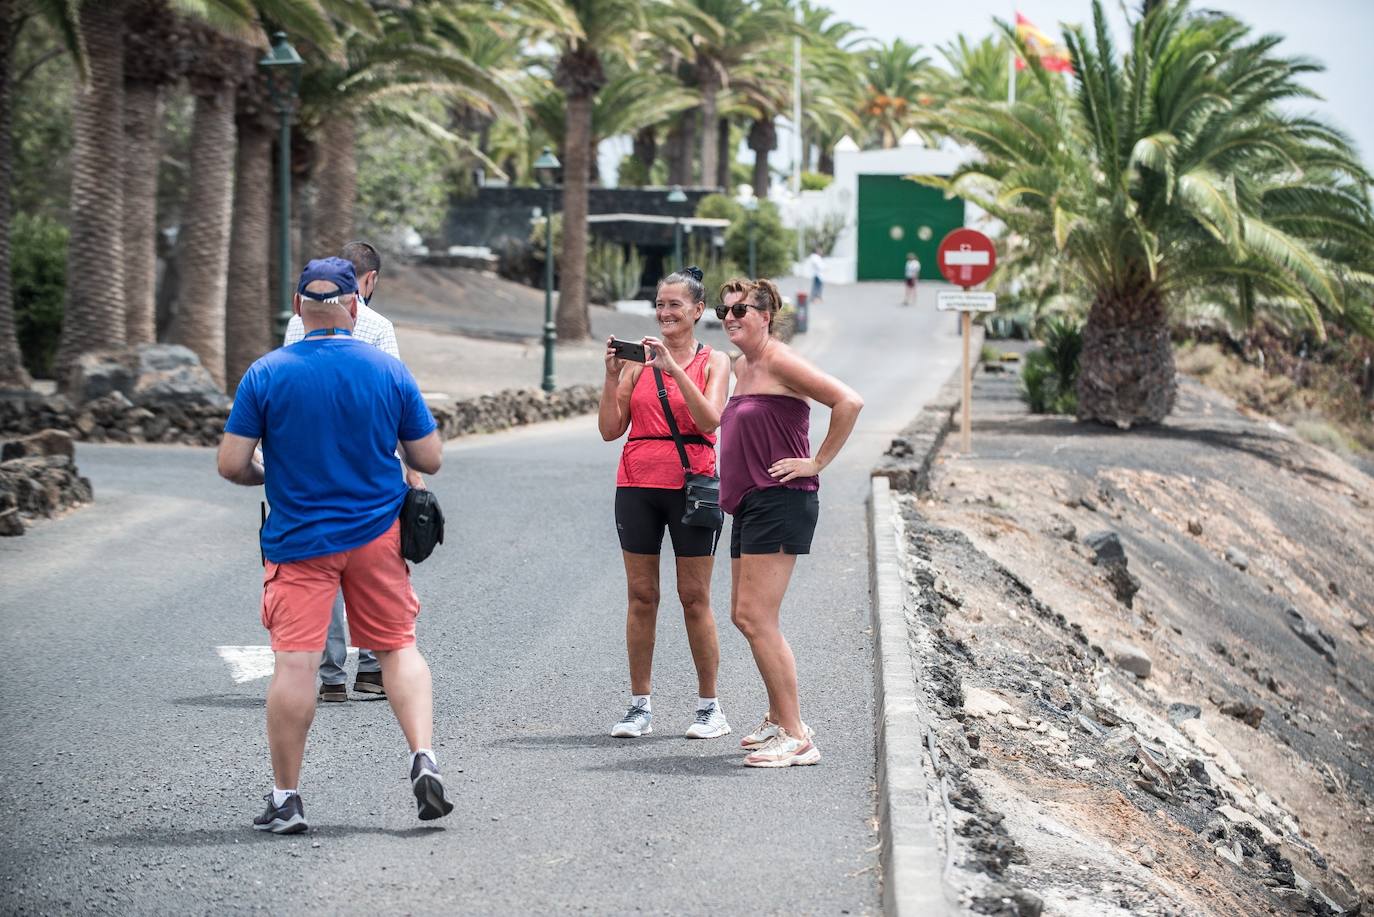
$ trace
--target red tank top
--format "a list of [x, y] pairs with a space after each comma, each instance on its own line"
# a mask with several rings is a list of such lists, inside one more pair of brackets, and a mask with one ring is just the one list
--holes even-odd
[[[632, 391], [629, 407], [630, 423], [628, 439], [623, 450], [617, 473], [617, 486], [674, 489], [684, 486], [683, 469], [658, 396], [652, 367], [644, 367]], [[697, 426], [674, 379], [665, 372], [664, 382], [668, 400], [681, 435], [702, 437], [712, 445], [684, 443], [693, 474], [714, 474], [716, 466], [715, 436], [703, 434]], [[704, 392], [706, 373], [712, 348], [703, 345], [684, 369], [689, 379]]]

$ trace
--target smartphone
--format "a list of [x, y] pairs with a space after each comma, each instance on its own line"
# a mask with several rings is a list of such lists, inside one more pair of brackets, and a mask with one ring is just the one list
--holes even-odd
[[646, 363], [646, 349], [643, 344], [612, 338], [610, 344], [615, 354], [619, 359], [642, 363]]

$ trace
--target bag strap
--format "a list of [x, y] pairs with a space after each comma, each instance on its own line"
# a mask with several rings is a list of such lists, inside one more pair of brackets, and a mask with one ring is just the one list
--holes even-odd
[[[673, 440], [685, 473], [691, 474], [691, 467], [678, 426], [668, 401], [664, 377], [658, 366], [653, 369], [659, 399]], [[703, 344], [699, 341], [694, 356], [701, 351]]]

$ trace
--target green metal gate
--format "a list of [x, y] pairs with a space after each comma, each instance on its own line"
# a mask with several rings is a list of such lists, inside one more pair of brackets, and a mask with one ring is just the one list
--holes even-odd
[[903, 278], [907, 252], [914, 252], [921, 264], [921, 278], [926, 279], [940, 276], [936, 264], [936, 253], [939, 242], [950, 230], [964, 226], [964, 202], [958, 198], [946, 199], [941, 191], [926, 187], [897, 175], [859, 175], [858, 180], [858, 233], [857, 280], [899, 280]]

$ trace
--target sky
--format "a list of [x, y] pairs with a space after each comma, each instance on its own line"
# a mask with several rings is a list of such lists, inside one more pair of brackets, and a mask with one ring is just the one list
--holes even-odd
[[[1215, 9], [1235, 16], [1259, 33], [1275, 33], [1286, 37], [1277, 53], [1314, 58], [1326, 67], [1325, 72], [1309, 75], [1305, 84], [1325, 98], [1302, 108], [1334, 124], [1352, 138], [1367, 167], [1374, 171], [1374, 49], [1374, 0], [1193, 0], [1194, 9]], [[851, 22], [869, 34], [888, 42], [897, 37], [922, 46], [925, 54], [938, 61], [937, 46], [951, 41], [961, 32], [974, 41], [992, 32], [994, 16], [1012, 22], [1017, 11], [1057, 39], [1061, 33], [1060, 23], [1091, 24], [1091, 0], [887, 0], [817, 0], [832, 9], [837, 18]], [[613, 174], [620, 157], [630, 151], [629, 138], [617, 138], [603, 144], [600, 155], [603, 176]], [[1127, 44], [1126, 18], [1120, 0], [1108, 0], [1102, 5], [1113, 24], [1118, 50]], [[790, 170], [792, 140], [785, 125], [779, 124], [779, 147], [769, 158], [774, 168]], [[752, 162], [752, 152], [741, 148], [740, 159]], [[1134, 16], [1140, 0], [1127, 0]]]
[[[1325, 98], [1324, 102], [1313, 102], [1310, 109], [1352, 137], [1367, 167], [1374, 168], [1374, 17], [1374, 0], [1193, 0], [1193, 9], [1213, 9], [1231, 14], [1259, 33], [1273, 33], [1286, 37], [1277, 50], [1281, 55], [1312, 57], [1326, 66], [1326, 72], [1311, 75], [1305, 83]], [[962, 33], [975, 40], [991, 32], [993, 17], [1012, 22], [1017, 11], [1057, 39], [1061, 33], [1060, 23], [1092, 24], [1091, 0], [913, 0], [907, 3], [891, 0], [822, 0], [839, 17], [886, 41], [899, 37], [910, 43], [919, 43], [933, 59], [939, 60], [935, 47]], [[1126, 19], [1119, 0], [1106, 0], [1102, 7], [1112, 21], [1118, 50], [1126, 45]], [[1139, 0], [1127, 2], [1133, 16], [1139, 7]]]

